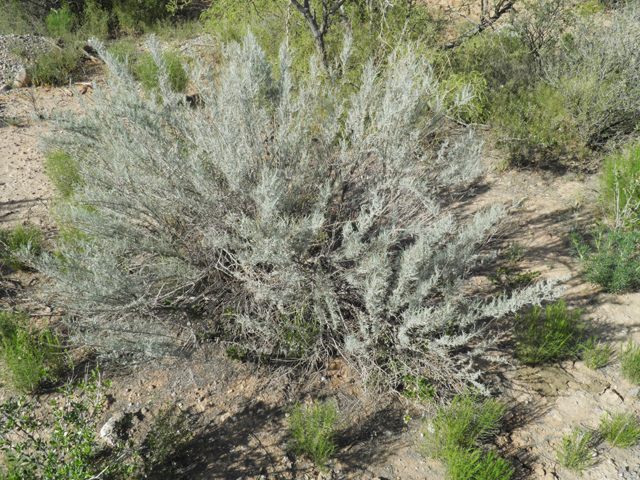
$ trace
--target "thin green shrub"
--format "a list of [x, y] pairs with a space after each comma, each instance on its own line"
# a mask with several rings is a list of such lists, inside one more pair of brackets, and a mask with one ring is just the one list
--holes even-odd
[[59, 37], [63, 37], [71, 33], [72, 29], [77, 23], [77, 16], [71, 13], [69, 9], [66, 6], [57, 10], [53, 8], [45, 20], [48, 31], [52, 36]]
[[636, 385], [640, 385], [640, 345], [636, 344], [630, 339], [626, 346], [621, 343], [619, 351], [619, 359], [623, 376], [632, 383]]
[[[125, 67], [98, 44], [94, 44], [111, 70], [105, 88], [97, 88], [83, 115], [64, 113], [55, 116], [52, 133], [45, 141], [48, 151], [64, 150], [77, 162], [82, 187], [56, 211], [62, 222], [87, 235], [78, 241], [60, 240], [56, 253], [33, 259], [34, 265], [52, 279], [51, 298], [81, 319], [72, 333], [77, 341], [99, 346], [100, 354], [117, 357], [174, 355], [181, 351], [182, 342], [196, 333], [209, 333], [213, 323], [229, 348], [235, 345], [251, 358], [269, 358], [275, 364], [313, 369], [338, 356], [346, 359], [372, 389], [396, 389], [407, 375], [431, 379], [435, 387], [470, 385], [483, 389], [475, 358], [488, 356], [494, 337], [486, 335], [488, 321], [555, 297], [554, 282], [542, 281], [483, 302], [464, 288], [473, 266], [493, 255], [483, 245], [506, 213], [502, 206], [489, 207], [457, 223], [452, 197], [482, 173], [481, 141], [471, 131], [442, 143], [449, 135], [444, 92], [428, 63], [411, 49], [394, 54], [382, 64], [394, 64], [388, 70], [373, 61], [365, 62], [361, 79], [354, 83], [339, 72], [350, 63], [349, 41], [331, 79], [313, 59], [311, 75], [298, 80], [291, 75], [291, 58], [283, 45], [279, 64], [273, 68], [251, 34], [241, 44], [230, 45], [215, 78], [196, 64], [191, 79], [201, 97], [199, 108], [191, 108], [184, 95], [173, 92], [167, 75], [159, 75], [157, 94], [140, 96], [140, 86]], [[156, 65], [164, 59], [156, 39], [148, 44]], [[189, 328], [173, 312], [204, 312], [191, 317]], [[463, 105], [470, 97], [458, 96], [451, 108]]]
[[557, 460], [560, 465], [570, 470], [578, 472], [582, 472], [591, 466], [595, 463], [595, 459], [593, 455], [595, 447], [597, 444], [597, 438], [594, 432], [578, 428], [574, 428], [571, 432], [562, 438], [562, 442], [557, 451]]
[[20, 393], [32, 392], [37, 390], [45, 384], [55, 383], [68, 367], [66, 356], [65, 352], [58, 337], [47, 328], [39, 331], [29, 326], [28, 317], [24, 314], [8, 311], [0, 311], [0, 352], [2, 364], [1, 369], [4, 380], [10, 385], [12, 389]]
[[640, 142], [636, 142], [626, 146], [619, 151], [606, 156], [604, 165], [600, 179], [602, 187], [601, 194], [606, 210], [610, 216], [614, 218], [616, 227], [620, 227], [638, 222], [638, 210], [640, 206]]
[[595, 370], [596, 369], [601, 368], [607, 365], [610, 359], [612, 352], [612, 348], [610, 344], [599, 345], [597, 341], [597, 337], [591, 337], [584, 343], [579, 346], [582, 358], [588, 368]]
[[32, 69], [32, 80], [35, 85], [62, 85], [69, 84], [77, 73], [82, 55], [79, 50], [78, 46], [74, 41], [60, 49], [53, 49], [47, 52], [37, 54], [33, 62]]
[[635, 414], [631, 413], [618, 413], [612, 414], [608, 412], [605, 416], [600, 419], [599, 431], [603, 438], [613, 446], [622, 448], [636, 445], [640, 440], [640, 422]]
[[526, 314], [518, 315], [516, 319], [516, 352], [519, 359], [527, 365], [536, 365], [573, 358], [577, 355], [579, 348], [578, 346], [584, 329], [581, 320], [581, 311], [569, 311], [564, 300], [560, 300], [557, 304], [547, 306], [544, 316], [538, 306]]
[[290, 413], [289, 422], [289, 432], [293, 440], [290, 446], [292, 452], [297, 455], [304, 455], [314, 461], [319, 468], [324, 469], [325, 462], [334, 452], [336, 445], [335, 440], [338, 432], [339, 416], [334, 404], [316, 402], [311, 405], [305, 407], [297, 403]]
[[497, 455], [493, 450], [486, 453], [476, 449], [453, 449], [448, 451], [445, 459], [447, 479], [454, 480], [507, 480], [511, 479], [515, 471], [513, 464]]
[[73, 158], [67, 153], [59, 149], [50, 152], [46, 154], [45, 170], [49, 178], [60, 193], [63, 198], [68, 198], [73, 194], [74, 190], [80, 181], [77, 164]]
[[585, 278], [589, 281], [602, 287], [605, 292], [620, 293], [635, 291], [640, 287], [640, 232], [632, 230], [612, 229], [605, 226], [599, 226], [595, 231], [590, 242], [577, 232], [571, 234], [574, 249], [580, 261]]
[[35, 227], [25, 226], [21, 224], [14, 228], [9, 230], [0, 230], [0, 253], [6, 265], [16, 270], [28, 268], [26, 264], [22, 262], [17, 254], [24, 249], [28, 250], [32, 256], [38, 256], [42, 253], [43, 237], [42, 232]]

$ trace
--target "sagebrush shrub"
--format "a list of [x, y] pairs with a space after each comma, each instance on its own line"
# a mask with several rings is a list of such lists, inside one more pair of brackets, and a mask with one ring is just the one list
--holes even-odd
[[[137, 352], [159, 357], [179, 348], [175, 338], [193, 339], [193, 333], [214, 328], [221, 339], [257, 356], [291, 360], [312, 368], [339, 354], [350, 361], [370, 387], [396, 387], [407, 374], [450, 385], [471, 382], [480, 386], [473, 362], [493, 345], [485, 321], [555, 296], [552, 282], [540, 282], [512, 294], [485, 300], [463, 290], [465, 277], [487, 256], [480, 248], [506, 210], [500, 206], [489, 207], [459, 223], [452, 214], [453, 194], [463, 189], [481, 173], [481, 143], [470, 131], [442, 142], [446, 130], [443, 91], [428, 64], [409, 51], [388, 58], [389, 69], [382, 71], [370, 60], [354, 93], [345, 96], [340, 71], [349, 60], [348, 41], [339, 66], [325, 79], [312, 59], [310, 77], [297, 83], [289, 73], [290, 58], [282, 47], [277, 78], [252, 34], [241, 43], [228, 46], [224, 65], [212, 78], [199, 66], [191, 75], [201, 97], [197, 109], [169, 87], [167, 67], [155, 41], [149, 47], [159, 69], [158, 97], [145, 98], [125, 66], [96, 44], [112, 73], [105, 89], [98, 88], [85, 115], [62, 113], [55, 118], [55, 133], [47, 139], [48, 148], [66, 151], [77, 164], [80, 183], [70, 200], [57, 211], [60, 220], [84, 234], [59, 242], [57, 252], [32, 262], [54, 280], [56, 297], [81, 320], [74, 332], [84, 341], [111, 353]], [[463, 104], [470, 96], [463, 90], [454, 104]]]

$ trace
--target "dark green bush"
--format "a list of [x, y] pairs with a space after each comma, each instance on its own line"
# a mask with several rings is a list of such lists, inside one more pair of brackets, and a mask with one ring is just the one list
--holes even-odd
[[52, 36], [58, 37], [62, 37], [70, 34], [72, 30], [77, 23], [78, 20], [76, 15], [72, 14], [66, 6], [57, 10], [53, 8], [45, 20], [48, 31]]
[[571, 234], [575, 252], [579, 258], [583, 272], [587, 280], [602, 287], [605, 292], [620, 293], [635, 291], [640, 287], [640, 232], [631, 230], [613, 229], [602, 226], [595, 230], [589, 242], [577, 232]]
[[581, 311], [569, 311], [563, 299], [556, 304], [548, 306], [544, 315], [538, 306], [528, 313], [516, 316], [516, 352], [519, 359], [527, 365], [537, 365], [549, 362], [560, 361], [577, 356], [579, 345], [584, 329], [580, 319]]

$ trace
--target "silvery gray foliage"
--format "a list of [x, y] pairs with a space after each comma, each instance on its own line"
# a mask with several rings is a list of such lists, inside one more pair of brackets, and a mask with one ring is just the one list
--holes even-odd
[[[203, 106], [190, 109], [183, 95], [171, 92], [156, 41], [148, 45], [161, 70], [159, 94], [145, 96], [126, 70], [99, 43], [93, 43], [111, 71], [105, 88], [97, 88], [85, 115], [60, 112], [46, 148], [66, 150], [76, 160], [81, 180], [71, 201], [57, 209], [60, 221], [81, 233], [59, 243], [59, 251], [35, 261], [37, 267], [53, 279], [59, 300], [79, 318], [74, 330], [84, 340], [115, 354], [133, 350], [150, 355], [167, 355], [168, 337], [184, 338], [184, 323], [174, 312], [196, 306], [203, 330], [216, 322], [226, 340], [256, 354], [268, 354], [313, 368], [335, 356], [345, 358], [361, 372], [365, 384], [386, 388], [398, 386], [406, 375], [421, 376], [446, 385], [482, 384], [475, 360], [489, 351], [494, 341], [486, 335], [486, 321], [554, 297], [553, 283], [539, 283], [512, 295], [484, 300], [465, 289], [468, 273], [486, 257], [481, 248], [506, 211], [501, 205], [487, 208], [461, 223], [453, 216], [453, 192], [481, 175], [481, 143], [472, 132], [430, 147], [444, 130], [444, 93], [428, 64], [410, 51], [392, 55], [384, 72], [371, 62], [364, 65], [360, 85], [348, 96], [336, 73], [345, 65], [329, 71], [333, 78], [323, 78], [313, 59], [310, 78], [300, 82], [291, 77], [289, 53], [282, 48], [277, 77], [251, 33], [242, 44], [229, 45], [224, 66], [212, 77], [200, 66], [191, 73]], [[458, 105], [469, 100], [469, 93], [457, 99]], [[348, 63], [348, 41], [341, 60]]]
[[611, 12], [609, 17], [592, 15], [582, 19], [562, 39], [559, 49], [546, 55], [543, 66], [548, 81], [564, 95], [569, 109], [577, 122], [583, 137], [591, 147], [598, 148], [604, 146], [608, 141], [637, 134], [637, 126], [640, 121], [640, 6], [635, 2], [630, 2]]

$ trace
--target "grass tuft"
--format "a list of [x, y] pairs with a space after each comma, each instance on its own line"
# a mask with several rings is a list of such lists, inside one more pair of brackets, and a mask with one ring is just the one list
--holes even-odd
[[297, 455], [303, 455], [313, 460], [320, 469], [324, 469], [325, 462], [333, 453], [336, 447], [335, 440], [339, 419], [335, 406], [327, 403], [323, 404], [317, 401], [313, 404], [304, 408], [298, 402], [290, 413], [289, 424], [289, 431], [293, 439], [292, 446], [292, 452]]
[[632, 383], [636, 385], [640, 385], [640, 345], [635, 344], [631, 339], [625, 347], [621, 342], [619, 356], [623, 376]]
[[447, 407], [440, 408], [436, 416], [432, 421], [433, 433], [433, 443], [429, 453], [436, 458], [445, 458], [449, 451], [461, 448], [465, 450], [472, 447], [496, 433], [501, 425], [501, 419], [506, 407], [501, 403], [492, 399], [483, 399], [477, 395], [467, 395], [455, 396], [451, 404]]
[[47, 383], [55, 383], [60, 375], [67, 369], [68, 364], [64, 350], [58, 337], [47, 328], [40, 331], [29, 328], [27, 316], [23, 313], [8, 311], [0, 311], [0, 357], [2, 361], [2, 377], [15, 391], [21, 393], [34, 392]]
[[578, 428], [574, 428], [571, 432], [563, 437], [561, 446], [557, 452], [557, 460], [560, 465], [572, 471], [581, 472], [591, 466], [595, 463], [593, 452], [598, 440], [594, 432]]
[[514, 469], [510, 462], [502, 458], [492, 451], [485, 453], [476, 449], [453, 449], [448, 452], [446, 459], [447, 469], [447, 477], [451, 480], [507, 480], [511, 478], [514, 472]]
[[582, 335], [583, 327], [580, 319], [581, 311], [569, 312], [563, 299], [558, 304], [547, 306], [544, 317], [540, 308], [536, 307], [526, 315], [517, 317], [516, 328], [516, 339], [517, 343], [516, 352], [519, 359], [527, 365], [537, 365], [549, 362], [560, 361], [577, 356], [579, 342]]
[[640, 423], [637, 417], [632, 413], [620, 413], [612, 414], [608, 412], [600, 421], [599, 429], [600, 433], [605, 440], [616, 447], [630, 447], [638, 443], [640, 439]]
[[599, 345], [596, 336], [590, 338], [578, 347], [582, 350], [582, 359], [587, 367], [593, 370], [606, 366], [610, 359], [612, 352], [612, 348], [610, 344]]
[[6, 230], [0, 231], [0, 254], [8, 267], [17, 270], [29, 268], [25, 264], [20, 261], [16, 254], [20, 249], [27, 248], [33, 255], [39, 256], [42, 250], [43, 237], [41, 231], [33, 227], [27, 227], [21, 225], [11, 230]]

